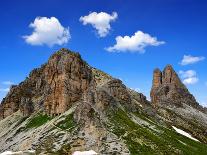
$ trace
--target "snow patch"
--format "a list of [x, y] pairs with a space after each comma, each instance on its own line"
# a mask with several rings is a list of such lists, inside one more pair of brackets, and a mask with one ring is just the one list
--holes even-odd
[[91, 150], [89, 151], [76, 151], [71, 155], [97, 155], [97, 153], [95, 151]]
[[187, 137], [191, 139], [199, 142], [199, 140], [198, 140], [190, 135], [190, 134], [184, 131], [173, 126], [172, 126], [174, 130], [178, 133]]

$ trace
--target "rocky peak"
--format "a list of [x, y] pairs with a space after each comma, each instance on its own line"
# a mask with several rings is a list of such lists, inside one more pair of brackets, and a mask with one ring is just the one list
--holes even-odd
[[179, 87], [185, 87], [179, 78], [177, 74], [171, 65], [167, 65], [164, 69], [162, 75], [162, 83], [165, 84], [172, 84]]
[[188, 90], [185, 86], [181, 81], [177, 74], [171, 65], [167, 65], [162, 72], [158, 69], [155, 69], [153, 75], [153, 82], [151, 92], [150, 94], [152, 103], [154, 107], [158, 107], [158, 104], [166, 103], [170, 103], [181, 106], [183, 102], [190, 105], [197, 106], [198, 104], [193, 96], [193, 95], [190, 94]]
[[46, 82], [49, 86], [49, 93], [46, 98], [44, 103], [46, 110], [47, 113], [52, 114], [60, 114], [66, 111], [71, 105], [73, 103], [81, 99], [82, 95], [89, 87], [92, 80], [92, 73], [91, 69], [88, 65], [88, 64], [83, 61], [78, 53], [74, 53], [66, 49], [62, 49], [53, 55], [52, 55], [47, 64], [44, 71], [44, 74]]
[[153, 77], [153, 88], [157, 88], [161, 86], [162, 84], [162, 71], [161, 73], [160, 68], [159, 70], [158, 68], [154, 70]]
[[[105, 108], [113, 106], [113, 103], [118, 102], [126, 107], [130, 110], [136, 110], [135, 106], [132, 102], [129, 92], [126, 86], [120, 80], [116, 79], [105, 73], [101, 71], [91, 67], [81, 58], [80, 54], [71, 51], [63, 48], [56, 52], [49, 58], [48, 62], [43, 65], [39, 68], [33, 70], [25, 80], [18, 85], [12, 88], [0, 106], [0, 119], [4, 118], [10, 115], [19, 110], [21, 111], [23, 115], [28, 116], [35, 112], [42, 111], [49, 115], [57, 116], [63, 113], [72, 107], [76, 102], [81, 103], [86, 103], [91, 105], [95, 105], [100, 109], [104, 110]], [[145, 101], [144, 97], [140, 97]]]
[[43, 65], [39, 68], [35, 69], [30, 73], [28, 78], [13, 88], [11, 90], [6, 97], [2, 102], [0, 106], [0, 117], [4, 118], [21, 109], [24, 115], [29, 115], [34, 112], [40, 110], [44, 111], [50, 115], [58, 115], [64, 112], [75, 102], [82, 99], [82, 94], [92, 85], [94, 85], [92, 76], [92, 70], [85, 61], [81, 58], [80, 54], [71, 51], [63, 48], [53, 54], [49, 59], [47, 63]]

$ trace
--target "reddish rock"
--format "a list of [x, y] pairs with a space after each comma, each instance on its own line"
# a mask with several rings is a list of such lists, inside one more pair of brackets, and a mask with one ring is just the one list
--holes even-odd
[[43, 110], [50, 115], [56, 115], [60, 114], [64, 112], [75, 102], [81, 99], [83, 94], [90, 86], [94, 84], [92, 80], [92, 71], [86, 62], [82, 60], [80, 54], [72, 52], [66, 49], [61, 49], [61, 50], [52, 55], [47, 63], [41, 66], [41, 68], [35, 69], [31, 72], [28, 78], [17, 86], [12, 87], [11, 90], [6, 97], [2, 102], [0, 106], [0, 119], [6, 117], [19, 110], [21, 110], [24, 115], [29, 115], [35, 111]]
[[151, 96], [151, 100], [154, 107], [158, 107], [160, 103], [161, 104], [165, 104], [169, 103], [170, 104], [174, 104], [178, 106], [182, 106], [182, 103], [185, 103], [192, 106], [197, 107], [198, 107], [198, 104], [192, 94], [190, 94], [190, 93], [183, 83], [182, 83], [177, 74], [174, 70], [171, 65], [167, 65], [163, 71], [162, 73], [159, 69], [155, 69], [154, 71], [153, 78], [153, 83], [150, 95]]
[[90, 68], [81, 58], [79, 54], [75, 53], [68, 52], [67, 50], [62, 50], [62, 51], [55, 53], [49, 60], [49, 61], [45, 67], [44, 72], [45, 79], [46, 83], [49, 87], [48, 94], [46, 97], [44, 104], [46, 112], [46, 113], [51, 114], [60, 114], [66, 111], [71, 105], [73, 103], [81, 99], [83, 92], [88, 89], [92, 80], [92, 72]]
[[[66, 49], [61, 49], [52, 55], [49, 59], [47, 63], [43, 65], [39, 68], [33, 70], [29, 75], [29, 77], [18, 85], [11, 88], [11, 90], [6, 97], [2, 102], [0, 106], [0, 119], [4, 118], [10, 115], [19, 110], [21, 111], [24, 116], [28, 116], [37, 111], [42, 111], [49, 115], [58, 115], [68, 110], [71, 106], [77, 102], [81, 103], [85, 103], [96, 106], [98, 110], [102, 111], [107, 108], [112, 107], [116, 104], [121, 104], [131, 111], [136, 110], [137, 105], [132, 103], [130, 93], [127, 88], [122, 82], [121, 80], [115, 79], [103, 72], [91, 67], [83, 60], [79, 54], [70, 51]], [[146, 99], [143, 95], [139, 94], [138, 100], [142, 102], [146, 102]]]

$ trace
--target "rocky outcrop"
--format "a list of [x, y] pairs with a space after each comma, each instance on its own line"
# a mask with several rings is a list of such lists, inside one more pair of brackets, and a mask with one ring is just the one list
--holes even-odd
[[190, 94], [190, 93], [183, 83], [182, 83], [177, 74], [174, 70], [171, 65], [167, 65], [163, 71], [162, 73], [159, 69], [155, 69], [154, 71], [153, 78], [153, 82], [151, 92], [150, 94], [152, 103], [154, 107], [158, 107], [161, 104], [173, 104], [178, 106], [182, 106], [182, 102], [183, 103], [190, 105], [194, 107], [198, 107], [198, 104], [192, 94]]
[[[0, 119], [4, 118], [19, 110], [21, 111], [24, 116], [28, 116], [35, 112], [42, 111], [49, 115], [59, 115], [68, 110], [75, 102], [82, 101], [92, 104], [96, 104], [96, 106], [103, 110], [109, 106], [113, 106], [114, 103], [117, 102], [124, 105], [130, 110], [135, 110], [137, 105], [132, 104], [130, 94], [126, 86], [120, 80], [116, 79], [105, 73], [97, 69], [91, 67], [83, 60], [79, 54], [70, 51], [66, 49], [61, 49], [53, 54], [46, 63], [39, 68], [35, 69], [31, 72], [26, 80], [22, 82], [17, 86], [13, 86], [7, 96], [3, 100], [0, 106]], [[145, 100], [144, 96], [140, 96], [140, 101]]]
[[156, 112], [157, 116], [165, 122], [174, 126], [180, 127], [186, 131], [187, 131], [193, 135], [193, 136], [206, 143], [207, 142], [206, 135], [206, 129], [207, 125], [206, 120], [206, 112], [204, 108], [200, 105], [198, 103], [194, 97], [188, 90], [184, 84], [183, 84], [174, 70], [171, 65], [167, 65], [163, 71], [162, 73], [159, 69], [154, 69], [153, 80], [153, 85], [151, 91], [151, 98], [152, 104]]
[[80, 54], [72, 52], [66, 49], [61, 49], [61, 50], [52, 55], [47, 63], [41, 66], [41, 68], [35, 69], [31, 72], [28, 78], [17, 86], [13, 86], [7, 96], [3, 100], [0, 106], [0, 119], [6, 117], [19, 110], [26, 116], [36, 111], [42, 110], [46, 113], [50, 115], [58, 115], [66, 111], [71, 105], [73, 103], [81, 99], [83, 94], [90, 86], [95, 84], [92, 77], [92, 71], [86, 62], [82, 60]]
[[116, 79], [114, 79], [106, 83], [104, 87], [107, 89], [109, 94], [112, 94], [110, 95], [118, 99], [119, 102], [123, 103], [127, 102], [129, 104], [131, 103], [131, 99], [129, 93], [127, 91], [126, 86], [121, 82], [123, 81]]
[[[178, 76], [171, 66], [168, 65], [162, 73], [159, 69], [154, 70], [153, 84], [151, 95], [153, 107], [144, 95], [126, 87], [121, 81], [99, 70], [89, 66], [81, 57], [78, 53], [72, 52], [66, 49], [61, 49], [52, 55], [47, 63], [38, 68], [33, 70], [25, 81], [16, 86], [12, 86], [10, 91], [0, 106], [0, 119], [6, 118], [0, 121], [0, 152], [8, 150], [16, 151], [23, 150], [36, 150], [38, 154], [71, 154], [76, 151], [81, 150], [88, 150], [92, 149], [100, 154], [145, 154], [149, 153], [162, 154], [185, 154], [186, 149], [185, 145], [192, 149], [188, 152], [192, 152], [198, 155], [201, 149], [207, 152], [206, 146], [186, 140], [182, 141], [184, 137], [177, 135], [172, 131], [171, 126], [176, 126], [186, 131], [201, 142], [207, 143], [206, 133], [207, 123], [207, 115], [198, 110], [198, 104], [194, 98], [180, 80]], [[181, 142], [180, 146], [176, 144]]]
[[113, 77], [107, 74], [102, 71], [95, 68], [92, 68], [92, 72], [94, 77], [94, 79], [97, 85], [102, 85], [106, 83], [108, 81], [112, 80], [113, 78]]
[[91, 69], [81, 58], [79, 54], [75, 53], [70, 53], [66, 50], [62, 50], [62, 51], [55, 53], [49, 60], [46, 66], [45, 67], [44, 74], [47, 87], [48, 85], [47, 95], [44, 102], [44, 105], [46, 113], [51, 114], [60, 114], [66, 111], [71, 105], [73, 103], [81, 99], [84, 92], [85, 91], [89, 88], [92, 81], [92, 73]]

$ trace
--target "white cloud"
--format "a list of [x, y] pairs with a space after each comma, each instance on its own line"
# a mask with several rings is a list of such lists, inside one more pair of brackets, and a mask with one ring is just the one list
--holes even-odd
[[184, 56], [180, 64], [183, 65], [187, 65], [196, 63], [205, 59], [205, 57], [201, 56], [202, 57], [197, 57], [189, 55], [184, 55]]
[[34, 22], [29, 25], [29, 27], [34, 29], [34, 30], [31, 35], [29, 35], [23, 36], [23, 37], [28, 44], [35, 45], [47, 45], [51, 47], [52, 46], [56, 44], [58, 45], [62, 45], [68, 42], [71, 37], [70, 36], [69, 28], [64, 28], [61, 24], [57, 18], [53, 17], [49, 18], [45, 17], [37, 17], [34, 21]]
[[137, 92], [141, 92], [141, 89], [139, 88], [131, 88], [129, 89], [133, 90]]
[[9, 92], [10, 88], [0, 88], [0, 92]]
[[98, 35], [101, 37], [105, 37], [109, 32], [111, 28], [110, 23], [111, 22], [116, 20], [118, 16], [119, 15], [115, 12], [113, 12], [111, 16], [110, 14], [104, 12], [96, 13], [98, 12], [93, 12], [88, 15], [86, 16], [81, 16], [79, 20], [79, 21], [83, 23], [83, 25], [91, 24], [97, 31]]
[[189, 70], [185, 71], [179, 71], [179, 73], [180, 73], [182, 78], [185, 78], [192, 77], [196, 76], [196, 71], [192, 70]]
[[111, 52], [115, 51], [122, 52], [130, 51], [131, 52], [139, 52], [143, 53], [144, 52], [146, 47], [149, 46], [157, 46], [161, 45], [165, 43], [164, 41], [158, 41], [156, 37], [153, 37], [150, 35], [141, 31], [137, 31], [135, 34], [130, 37], [131, 36], [127, 36], [121, 37], [123, 36], [117, 36], [116, 39], [116, 44], [114, 46], [106, 48], [107, 51]]
[[14, 83], [10, 81], [3, 81], [2, 84], [5, 85], [13, 85]]
[[196, 71], [192, 70], [187, 70], [189, 71], [179, 71], [180, 74], [183, 80], [183, 83], [187, 85], [194, 84], [198, 82], [199, 80], [197, 76]]
[[196, 77], [189, 77], [191, 78], [187, 78], [183, 80], [183, 83], [186, 84], [193, 84], [197, 83], [199, 79]]

